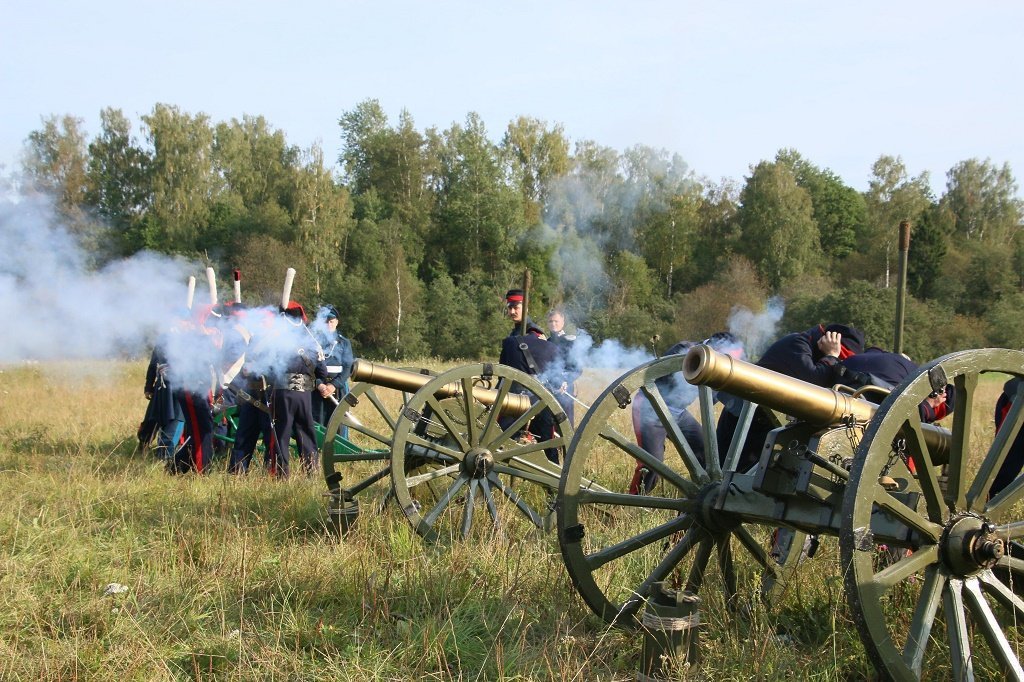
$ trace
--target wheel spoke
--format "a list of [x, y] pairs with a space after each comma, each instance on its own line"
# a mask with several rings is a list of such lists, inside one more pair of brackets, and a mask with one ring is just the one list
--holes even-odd
[[454, 423], [447, 410], [441, 406], [440, 401], [434, 396], [426, 396], [426, 404], [432, 408], [432, 417], [436, 417], [444, 427], [447, 432], [457, 443], [462, 452], [467, 452], [471, 447], [467, 442], [464, 434], [460, 429], [458, 425]]
[[[1024, 601], [990, 571], [986, 571], [979, 574], [978, 579], [983, 589], [990, 594], [1005, 608], [1013, 613], [1015, 622], [1024, 621]], [[1013, 560], [1019, 563], [1021, 560]]]
[[[734, 471], [738, 465], [739, 459], [757, 408], [757, 405], [748, 401], [744, 401], [732, 436], [730, 442], [723, 466], [724, 471]], [[715, 439], [717, 449], [717, 435]]]
[[632, 597], [625, 602], [619, 612], [619, 618], [626, 615], [633, 616], [647, 598], [654, 583], [665, 580], [688, 553], [693, 549], [694, 545], [707, 536], [707, 532], [695, 526], [689, 529], [680, 540], [662, 559], [652, 571], [635, 590]]
[[666, 432], [667, 437], [677, 449], [690, 476], [696, 481], [705, 482], [710, 480], [683, 434], [656, 384], [652, 382], [649, 384], [645, 384], [641, 389]]
[[423, 483], [447, 476], [457, 472], [460, 468], [460, 464], [456, 463], [451, 465], [433, 470], [425, 473], [412, 476], [407, 476], [405, 480], [407, 487], [411, 489]]
[[1017, 521], [1004, 524], [997, 525], [993, 533], [1006, 541], [1017, 539], [1024, 537], [1024, 521]]
[[522, 431], [531, 420], [543, 411], [546, 406], [543, 401], [536, 401], [525, 413], [521, 415], [511, 424], [506, 428], [494, 439], [486, 443], [486, 446], [493, 451], [496, 450], [507, 441], [512, 441], [515, 435]]
[[487, 444], [494, 438], [498, 429], [498, 418], [500, 414], [502, 405], [509, 394], [513, 382], [505, 377], [500, 377], [498, 381], [496, 399], [487, 414], [483, 427], [480, 442]]
[[470, 481], [465, 500], [463, 510], [463, 514], [461, 531], [463, 539], [467, 538], [471, 529], [475, 502], [475, 493], [478, 483], [477, 478]]
[[706, 449], [705, 464], [705, 470], [712, 481], [721, 480], [722, 476], [721, 461], [719, 455], [715, 430], [714, 402], [712, 390], [709, 386], [699, 386], [698, 391], [701, 420]]
[[630, 455], [639, 460], [653, 471], [661, 476], [663, 480], [671, 483], [686, 495], [692, 497], [699, 493], [699, 487], [692, 482], [682, 477], [673, 469], [643, 449], [626, 438], [616, 430], [609, 428], [601, 431], [600, 436], [611, 442]]
[[955, 377], [956, 397], [957, 408], [954, 415], [949, 462], [947, 469], [947, 484], [946, 499], [957, 510], [966, 510], [966, 484], [969, 479], [968, 462], [970, 450], [972, 416], [975, 390], [977, 386], [978, 374], [971, 372]]
[[728, 534], [718, 540], [718, 561], [723, 583], [726, 598], [731, 602], [737, 593], [737, 578], [735, 568], [733, 562], [733, 556], [731, 544]]
[[936, 468], [931, 461], [931, 456], [927, 446], [921, 426], [920, 415], [915, 411], [905, 421], [901, 431], [906, 441], [909, 455], [917, 470], [918, 483], [925, 501], [928, 518], [936, 522], [941, 522], [946, 508], [936, 474]]
[[390, 467], [387, 467], [375, 473], [347, 490], [351, 495], [355, 495], [361, 492], [370, 486], [386, 477], [390, 471]]
[[464, 451], [454, 450], [433, 440], [429, 440], [415, 434], [409, 433], [406, 440], [409, 444], [421, 446], [429, 453], [431, 457], [443, 462], [461, 461], [464, 455]]
[[480, 487], [484, 497], [488, 511], [495, 526], [499, 525], [499, 518], [497, 508], [493, 497], [493, 493], [488, 478], [484, 478], [480, 479]]
[[493, 464], [492, 471], [498, 474], [505, 474], [511, 477], [532, 482], [542, 486], [550, 490], [556, 489], [558, 485], [558, 478], [545, 471], [532, 471], [501, 464]]
[[427, 526], [432, 528], [440, 514], [444, 511], [458, 492], [469, 480], [465, 475], [460, 475], [445, 492], [433, 508], [423, 518], [422, 522]]
[[769, 553], [760, 542], [755, 539], [747, 528], [742, 525], [732, 531], [740, 543], [757, 563], [764, 569], [771, 571], [777, 574], [781, 573], [781, 566], [771, 558]]
[[938, 543], [943, 529], [942, 525], [929, 520], [907, 505], [894, 497], [880, 486], [876, 484], [876, 503], [881, 508], [895, 516], [911, 529], [921, 534], [924, 538], [932, 543]]
[[985, 514], [991, 517], [1000, 518], [1006, 515], [1024, 496], [1024, 476], [1019, 476], [990, 499], [985, 508]]
[[390, 446], [392, 442], [393, 438], [380, 433], [371, 429], [360, 423], [359, 424], [349, 419], [347, 414], [343, 416], [343, 423], [351, 430], [366, 436], [382, 444]]
[[1013, 444], [1021, 427], [1021, 421], [1024, 414], [1024, 401], [1017, 397], [1003, 422], [1001, 427], [996, 433], [990, 448], [976, 474], [967, 496], [967, 502], [969, 509], [976, 511], [984, 509], [988, 500], [991, 487]]
[[379, 414], [385, 421], [393, 432], [397, 422], [372, 387], [364, 393], [364, 397], [368, 398], [371, 403]]
[[544, 523], [540, 515], [529, 505], [512, 489], [506, 486], [493, 471], [487, 478], [496, 489], [500, 490], [537, 528], [542, 528]]
[[650, 545], [692, 525], [693, 519], [687, 515], [681, 515], [667, 522], [593, 553], [584, 556], [588, 566], [593, 571], [606, 564]]
[[564, 437], [559, 437], [546, 440], [523, 444], [515, 447], [495, 452], [495, 461], [506, 461], [513, 458], [522, 456], [530, 453], [548, 449], [563, 448], [569, 445]]
[[694, 503], [686, 498], [676, 498], [660, 497], [603, 491], [596, 491], [581, 488], [577, 496], [578, 504], [601, 504], [624, 507], [629, 507], [645, 509], [664, 509], [676, 511], [688, 510], [694, 507]]
[[874, 575], [870, 589], [880, 600], [886, 592], [913, 575], [924, 570], [938, 561], [938, 546], [931, 545], [903, 557]]
[[467, 377], [462, 378], [462, 398], [464, 410], [466, 418], [466, 430], [469, 442], [471, 446], [480, 442], [479, 433], [478, 434], [479, 427], [477, 421], [481, 410], [481, 406], [475, 399], [473, 393], [473, 377]]
[[1024, 679], [1024, 672], [1016, 655], [1009, 643], [1000, 624], [993, 613], [983, 594], [978, 579], [974, 578], [964, 581], [965, 594], [965, 603], [970, 609], [974, 626], [981, 631], [991, 651], [999, 663], [1001, 671], [1012, 672], [1012, 678], [1019, 680]]
[[935, 615], [941, 603], [942, 595], [946, 579], [939, 571], [935, 564], [926, 568], [924, 580], [916, 605], [902, 654], [904, 663], [920, 677], [924, 656], [928, 643]]
[[973, 664], [971, 658], [971, 651], [962, 595], [963, 580], [951, 578], [948, 582], [948, 588], [943, 593], [943, 604], [950, 650], [951, 665], [954, 679], [959, 680], [968, 680], [973, 679]]
[[707, 570], [711, 555], [715, 547], [715, 539], [709, 535], [705, 535], [700, 541], [694, 554], [692, 563], [688, 572], [684, 585], [684, 590], [694, 594], [698, 593], [703, 583]]

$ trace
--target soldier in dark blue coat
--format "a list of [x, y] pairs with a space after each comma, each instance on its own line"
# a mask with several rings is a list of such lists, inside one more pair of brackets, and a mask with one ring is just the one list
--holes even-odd
[[557, 355], [556, 364], [546, 375], [555, 397], [565, 412], [570, 422], [575, 424], [575, 404], [576, 388], [575, 383], [582, 373], [577, 360], [573, 355], [573, 347], [577, 336], [565, 333], [565, 319], [564, 312], [559, 308], [555, 308], [548, 312], [548, 340], [557, 347]]
[[[322, 396], [319, 391], [312, 393], [312, 400], [314, 421], [326, 427], [339, 400], [348, 392], [348, 381], [354, 359], [351, 342], [338, 331], [339, 319], [338, 310], [331, 304], [320, 309], [313, 332], [321, 346], [328, 375], [325, 383], [332, 387], [327, 396]], [[347, 427], [342, 427], [341, 436], [347, 438]]]
[[[841, 383], [856, 389], [868, 386], [876, 386], [890, 391], [902, 382], [905, 378], [919, 369], [918, 365], [903, 355], [886, 351], [877, 347], [871, 347], [862, 353], [845, 359], [842, 363], [845, 369]], [[940, 420], [952, 412], [954, 408], [954, 387], [948, 384], [944, 390], [934, 392], [919, 404], [919, 415], [922, 423], [930, 423]], [[873, 402], [880, 403], [885, 394], [871, 391], [864, 393], [864, 397]]]
[[[852, 326], [836, 324], [816, 326], [806, 331], [788, 334], [771, 345], [756, 364], [766, 368], [818, 386], [828, 387], [841, 382], [845, 369], [842, 361], [861, 352], [864, 344], [864, 334]], [[737, 465], [739, 470], [745, 470], [758, 461], [766, 437], [773, 427], [765, 411], [758, 407], [752, 422]], [[738, 419], [743, 401], [724, 392], [718, 395], [724, 407], [717, 426], [717, 437], [721, 458], [727, 453]]]
[[166, 348], [169, 342], [168, 334], [175, 332], [168, 332], [158, 338], [153, 349], [145, 380], [144, 393], [149, 402], [146, 414], [146, 420], [151, 420], [155, 428], [156, 446], [154, 451], [158, 459], [166, 464], [171, 461], [184, 429], [184, 414], [167, 375], [169, 365]]
[[290, 471], [288, 450], [293, 435], [297, 443], [298, 451], [304, 470], [308, 473], [312, 472], [318, 454], [312, 411], [312, 394], [315, 389], [325, 398], [331, 388], [326, 383], [327, 369], [319, 353], [319, 347], [306, 325], [307, 320], [303, 306], [291, 300], [287, 307], [282, 310], [283, 317], [294, 330], [295, 350], [284, 358], [273, 379], [274, 388], [271, 406], [276, 438], [275, 459], [272, 464], [272, 473], [286, 478]]
[[[512, 289], [506, 293], [506, 310], [514, 325], [510, 333], [503, 341], [498, 363], [509, 366], [543, 380], [546, 371], [556, 364], [558, 352], [555, 345], [546, 340], [543, 331], [529, 319], [523, 325], [523, 308], [524, 292], [520, 289]], [[554, 416], [549, 409], [545, 409], [531, 420], [528, 431], [540, 440], [549, 440], [554, 436], [556, 425]], [[558, 449], [548, 449], [544, 452], [550, 461], [558, 463], [559, 458]], [[514, 420], [504, 419], [499, 422], [505, 427]], [[520, 387], [514, 387], [514, 392]]]

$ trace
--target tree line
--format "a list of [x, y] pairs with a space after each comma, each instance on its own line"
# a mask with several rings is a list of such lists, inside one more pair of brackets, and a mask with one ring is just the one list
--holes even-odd
[[339, 116], [340, 158], [327, 160], [320, 145], [301, 150], [259, 115], [221, 122], [162, 103], [141, 118], [138, 131], [118, 108], [101, 111], [99, 132], [91, 139], [76, 116], [49, 116], [27, 137], [22, 165], [27, 190], [53, 193], [65, 223], [81, 235], [98, 264], [145, 250], [188, 257], [213, 265], [225, 279], [232, 268], [242, 269], [247, 303], [274, 303], [286, 267], [298, 269], [294, 295], [308, 306], [332, 302], [342, 311], [341, 330], [353, 339], [360, 356], [395, 358], [492, 358], [509, 324], [502, 317], [502, 293], [532, 271], [531, 316], [557, 305], [593, 336], [646, 346], [656, 336], [665, 339], [658, 351], [680, 339], [699, 339], [725, 327], [735, 305], [762, 312], [770, 296], [786, 304], [779, 331], [799, 330], [823, 320], [851, 323], [865, 329], [870, 343], [892, 347], [899, 222], [912, 223], [904, 349], [920, 362], [957, 349], [987, 346], [1024, 347], [1024, 249], [1021, 199], [1010, 167], [973, 158], [948, 170], [944, 194], [934, 197], [927, 173], [912, 177], [899, 156], [881, 156], [873, 165], [868, 189], [861, 193], [790, 148], [755, 164], [742, 182], [701, 177], [678, 155], [638, 144], [621, 152], [589, 140], [571, 141], [562, 126], [523, 116], [509, 123], [499, 139], [493, 139], [476, 113], [445, 129], [419, 130], [406, 110], [392, 123], [377, 100], [367, 100]]

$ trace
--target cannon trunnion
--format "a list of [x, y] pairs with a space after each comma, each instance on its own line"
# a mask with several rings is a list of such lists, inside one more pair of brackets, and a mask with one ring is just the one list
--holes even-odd
[[[634, 627], [655, 583], [666, 582], [711, 602], [720, 598], [733, 613], [744, 612], [744, 587], [753, 583], [765, 598], [781, 595], [821, 536], [837, 537], [847, 598], [869, 655], [884, 677], [918, 680], [929, 665], [949, 666], [957, 679], [992, 676], [1024, 679], [1016, 651], [1024, 641], [1012, 624], [1024, 621], [1024, 603], [1013, 589], [1024, 584], [1024, 552], [1018, 542], [1024, 531], [1018, 504], [1024, 496], [1024, 476], [992, 496], [992, 484], [1024, 419], [1023, 400], [1017, 400], [996, 437], [983, 438], [972, 426], [972, 414], [992, 415], [989, 384], [1001, 386], [1005, 376], [988, 382], [986, 374], [1024, 376], [1024, 354], [999, 348], [955, 353], [929, 363], [895, 389], [879, 407], [840, 391], [809, 385], [697, 345], [685, 356], [671, 356], [647, 363], [621, 376], [597, 399], [576, 432], [563, 470], [558, 501], [559, 542], [570, 577], [586, 603], [607, 622]], [[704, 450], [696, 453], [659, 381], [679, 372], [699, 386], [697, 403]], [[644, 398], [667, 435], [664, 462], [625, 434], [624, 420], [637, 395]], [[920, 423], [917, 405], [930, 394], [936, 375], [955, 385], [958, 402], [950, 430]], [[786, 414], [770, 432], [755, 463], [741, 470], [739, 452], [753, 420], [773, 417], [771, 410]], [[713, 387], [746, 400], [733, 434], [717, 434]], [[648, 496], [621, 493], [636, 462], [661, 478]], [[588, 488], [587, 481], [603, 484], [603, 489]]]

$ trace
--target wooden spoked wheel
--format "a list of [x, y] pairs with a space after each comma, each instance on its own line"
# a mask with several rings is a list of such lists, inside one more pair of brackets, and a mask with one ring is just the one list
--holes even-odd
[[[763, 589], [777, 589], [802, 550], [804, 533], [794, 533], [783, 554], [773, 553], [772, 529], [708, 516], [700, 511], [707, 496], [716, 494], [725, 475], [735, 471], [755, 406], [745, 404], [728, 450], [720, 459], [715, 430], [714, 401], [710, 389], [688, 385], [682, 377], [683, 355], [675, 355], [648, 362], [619, 377], [598, 398], [580, 424], [570, 448], [559, 489], [558, 510], [559, 540], [564, 561], [575, 587], [592, 610], [608, 622], [629, 628], [639, 624], [639, 613], [655, 582], [669, 581], [677, 588], [697, 593], [714, 572], [728, 606], [739, 606], [736, 597], [746, 578], [756, 593]], [[630, 422], [635, 401], [641, 398], [648, 403], [647, 419], [654, 419], [666, 435], [663, 461], [636, 443]], [[698, 456], [680, 428], [679, 406], [695, 400], [706, 457]], [[627, 492], [638, 461], [661, 479], [648, 494], [631, 494]]]
[[[500, 528], [506, 515], [526, 518], [534, 528], [549, 529], [553, 502], [561, 469], [548, 456], [561, 460], [572, 437], [572, 427], [555, 398], [538, 380], [508, 366], [486, 363], [455, 368], [434, 378], [411, 398], [396, 423], [390, 473], [397, 501], [417, 533], [430, 542], [468, 536], [477, 521]], [[495, 406], [512, 400], [526, 409], [520, 413], [503, 413]], [[474, 392], [474, 388], [490, 392], [490, 403]]]
[[[848, 600], [869, 656], [884, 675], [899, 680], [920, 680], [923, 671], [957, 679], [1024, 679], [1018, 653], [1024, 646], [1024, 639], [1016, 626], [1024, 623], [1024, 603], [1016, 592], [1024, 583], [1024, 563], [1017, 543], [1024, 534], [1024, 477], [1020, 476], [993, 495], [993, 483], [1024, 420], [1023, 400], [1019, 394], [1001, 429], [992, 436], [994, 401], [1008, 376], [1024, 377], [1024, 353], [1000, 349], [984, 349], [950, 354], [924, 366], [888, 397], [870, 424], [855, 458], [843, 502], [844, 510], [840, 544]], [[918, 403], [948, 382], [955, 386], [955, 410], [948, 440], [937, 439], [919, 419]], [[905, 490], [887, 490], [878, 481], [894, 465], [914, 468]]]
[[[389, 483], [390, 461], [396, 421], [413, 394], [380, 387], [364, 382], [357, 382], [340, 401], [326, 427], [321, 452], [321, 461], [329, 492], [337, 501], [350, 500], [382, 480]], [[414, 371], [427, 376], [433, 376], [435, 372], [419, 369]]]

